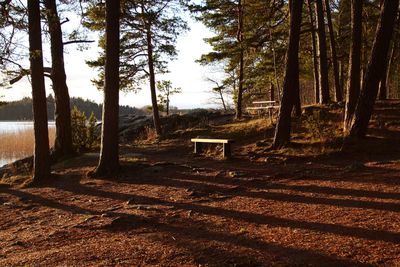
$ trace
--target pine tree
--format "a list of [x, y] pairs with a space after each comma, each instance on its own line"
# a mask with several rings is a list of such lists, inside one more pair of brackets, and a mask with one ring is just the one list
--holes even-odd
[[40, 5], [39, 0], [30, 0], [28, 3], [29, 37], [29, 45], [31, 69], [32, 91], [33, 110], [34, 122], [34, 133], [35, 139], [34, 160], [33, 183], [39, 183], [49, 178], [50, 174], [49, 144], [46, 101], [44, 78], [43, 71], [43, 58], [41, 34], [41, 28]]

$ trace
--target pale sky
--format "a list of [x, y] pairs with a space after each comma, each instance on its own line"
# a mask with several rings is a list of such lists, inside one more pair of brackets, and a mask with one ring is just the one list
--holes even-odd
[[[200, 23], [189, 20], [190, 31], [180, 36], [177, 43], [178, 55], [177, 59], [169, 64], [170, 73], [164, 76], [156, 76], [156, 80], [171, 80], [174, 87], [182, 87], [182, 93], [171, 97], [171, 106], [176, 106], [180, 108], [193, 108], [216, 107], [209, 102], [212, 95], [209, 90], [213, 85], [205, 81], [206, 77], [216, 77], [211, 68], [201, 66], [194, 61], [200, 58], [201, 54], [211, 51], [211, 48], [205, 43], [203, 39], [211, 35], [208, 29]], [[79, 97], [92, 100], [98, 103], [102, 103], [103, 97], [102, 92], [97, 90], [90, 80], [97, 76], [96, 71], [90, 68], [86, 65], [85, 60], [97, 58], [98, 49], [97, 43], [90, 45], [90, 49], [83, 51], [79, 51], [72, 45], [66, 47], [65, 62], [67, 77], [67, 83], [69, 88], [70, 96]], [[139, 93], [120, 93], [120, 104], [134, 106], [139, 108], [151, 104], [149, 88], [147, 84], [143, 84], [142, 89]], [[28, 79], [24, 78], [9, 89], [4, 89], [0, 88], [0, 96], [5, 96], [1, 100], [9, 101], [21, 99], [22, 97], [31, 96], [31, 88]], [[45, 59], [45, 66], [49, 66], [50, 62]], [[47, 87], [49, 88], [49, 80], [46, 78]], [[52, 92], [48, 88], [47, 94]]]

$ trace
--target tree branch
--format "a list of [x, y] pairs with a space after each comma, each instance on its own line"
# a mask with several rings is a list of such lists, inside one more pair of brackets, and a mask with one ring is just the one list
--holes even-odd
[[75, 44], [80, 43], [92, 43], [96, 41], [93, 40], [73, 40], [65, 42], [64, 41], [63, 45]]

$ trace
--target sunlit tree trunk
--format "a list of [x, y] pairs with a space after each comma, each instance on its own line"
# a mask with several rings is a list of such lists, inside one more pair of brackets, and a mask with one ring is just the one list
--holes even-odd
[[291, 121], [291, 113], [298, 97], [299, 87], [299, 59], [298, 55], [302, 14], [302, 10], [303, 0], [293, 0], [289, 2], [290, 10], [290, 27], [288, 48], [286, 56], [286, 65], [284, 82], [283, 87], [282, 97], [278, 120], [276, 126], [274, 140], [272, 146], [274, 148], [280, 148], [286, 145], [290, 141]]
[[362, 20], [363, 0], [352, 0], [351, 5], [351, 15], [352, 41], [349, 59], [349, 75], [347, 87], [346, 98], [345, 114], [344, 125], [344, 132], [347, 132], [349, 130], [354, 113], [357, 102], [359, 96], [361, 84], [361, 54], [362, 32]]
[[120, 45], [119, 36], [120, 31], [119, 27], [120, 1], [114, 0], [106, 0], [106, 51], [105, 73], [104, 96], [102, 120], [102, 124], [101, 147], [99, 163], [94, 173], [94, 177], [101, 177], [114, 174], [118, 171], [119, 167], [118, 129], [119, 109], [119, 49]]
[[239, 0], [238, 7], [238, 24], [237, 39], [240, 47], [239, 60], [239, 75], [237, 99], [236, 108], [236, 119], [238, 119], [242, 118], [242, 110], [243, 92], [244, 70], [244, 59], [243, 28], [243, 19], [244, 15], [243, 6], [242, 0]]
[[152, 35], [151, 30], [150, 23], [148, 23], [146, 31], [147, 49], [148, 57], [148, 61], [150, 84], [150, 88], [152, 104], [153, 120], [155, 129], [158, 136], [161, 136], [162, 133], [158, 107], [156, 91], [155, 73], [154, 66], [153, 54]]
[[308, 9], [311, 28], [312, 45], [313, 59], [313, 64], [314, 70], [313, 68], [314, 80], [314, 81], [315, 102], [318, 103], [320, 102], [320, 95], [319, 82], [318, 63], [317, 48], [316, 43], [315, 24], [313, 12], [312, 3], [311, 5], [312, 0], [307, 0]]
[[350, 136], [360, 138], [365, 137], [368, 128], [368, 124], [373, 111], [373, 108], [378, 91], [379, 83], [384, 72], [385, 66], [387, 64], [387, 58], [390, 41], [392, 37], [396, 17], [399, 7], [399, 0], [384, 0], [382, 5], [380, 18], [377, 29], [370, 59], [368, 65], [359, 99], [357, 105], [352, 126], [350, 130]]
[[46, 97], [43, 68], [43, 58], [41, 34], [41, 29], [40, 6], [39, 0], [30, 0], [28, 3], [29, 38], [30, 63], [31, 67], [32, 96], [35, 144], [34, 153], [34, 160], [33, 183], [41, 182], [50, 176], [49, 142], [48, 133], [48, 125]]
[[331, 11], [329, 0], [325, 0], [325, 6], [327, 17], [328, 26], [330, 39], [330, 48], [332, 61], [333, 69], [334, 80], [335, 90], [335, 98], [337, 102], [339, 102], [343, 101], [342, 90], [340, 84], [339, 71], [339, 67], [337, 58], [336, 45], [336, 41], [332, 22]]
[[49, 26], [51, 48], [52, 68], [51, 76], [55, 98], [55, 113], [56, 135], [53, 151], [54, 157], [69, 155], [73, 153], [71, 125], [70, 99], [67, 86], [64, 62], [64, 56], [62, 34], [60, 20], [57, 12], [56, 1], [54, 0], [45, 0], [46, 14]]

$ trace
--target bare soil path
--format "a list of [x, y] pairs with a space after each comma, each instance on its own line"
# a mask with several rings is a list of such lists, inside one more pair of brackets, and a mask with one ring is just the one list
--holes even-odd
[[[97, 160], [95, 154], [86, 154], [54, 167], [55, 180], [41, 188], [23, 188], [16, 186], [0, 185], [0, 266], [261, 266], [291, 266], [295, 265], [328, 266], [368, 266], [373, 265], [400, 266], [400, 157], [397, 148], [389, 153], [379, 154], [362, 151], [324, 157], [300, 158], [271, 162], [272, 155], [262, 156], [250, 161], [245, 145], [238, 143], [234, 151], [235, 158], [228, 161], [193, 155], [188, 140], [167, 140], [157, 145], [125, 146], [121, 148], [121, 174], [106, 180], [86, 179], [86, 173], [94, 167]], [[383, 146], [379, 139], [370, 137], [375, 147]], [[393, 133], [392, 146], [399, 146], [394, 142], [399, 135]]]

